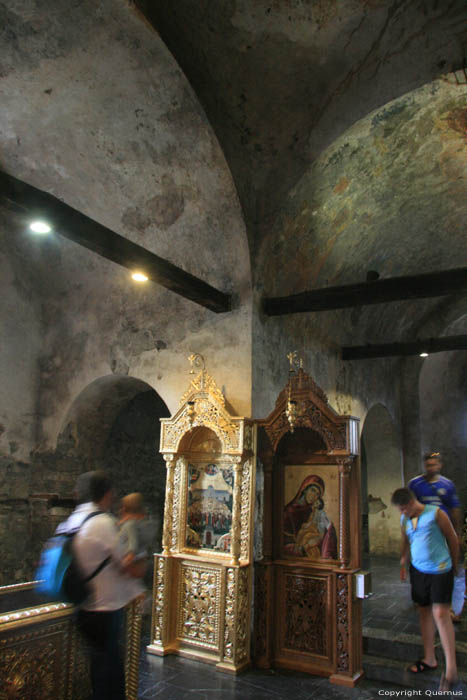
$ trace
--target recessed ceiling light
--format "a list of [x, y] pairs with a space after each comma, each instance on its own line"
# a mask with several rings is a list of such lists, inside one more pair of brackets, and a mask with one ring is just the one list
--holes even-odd
[[423, 353], [420, 353], [420, 357], [424, 358], [429, 356], [429, 354], [425, 352], [421, 352]]
[[132, 279], [138, 282], [144, 282], [148, 281], [148, 277], [144, 274], [140, 272], [136, 272], [132, 274]]
[[42, 234], [46, 234], [51, 232], [51, 226], [46, 222], [42, 220], [36, 220], [31, 223], [29, 227], [31, 231], [35, 233]]

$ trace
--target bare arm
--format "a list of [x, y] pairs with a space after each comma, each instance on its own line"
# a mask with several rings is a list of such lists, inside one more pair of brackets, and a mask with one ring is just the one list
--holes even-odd
[[458, 537], [459, 543], [461, 543], [462, 533], [462, 512], [460, 508], [451, 508], [450, 514], [453, 525]]
[[400, 559], [401, 573], [401, 580], [405, 580], [406, 576], [406, 569], [409, 559], [410, 548], [410, 544], [406, 534], [405, 528], [403, 525], [401, 528], [401, 555]]
[[453, 564], [453, 569], [455, 575], [457, 571], [459, 551], [458, 537], [449, 517], [439, 507], [436, 513], [436, 520], [447, 542]]

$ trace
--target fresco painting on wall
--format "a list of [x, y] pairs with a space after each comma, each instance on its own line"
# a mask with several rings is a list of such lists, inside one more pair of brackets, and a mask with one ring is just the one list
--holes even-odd
[[189, 475], [187, 513], [186, 546], [190, 547], [216, 550], [222, 552], [230, 552], [230, 531], [232, 520], [233, 487], [234, 483], [233, 471], [231, 467], [222, 467], [213, 463], [189, 465]]
[[311, 559], [319, 559], [336, 560], [338, 549], [337, 534], [339, 518], [339, 489], [338, 468], [334, 466], [302, 466], [286, 465], [284, 472], [283, 550], [285, 556], [301, 557]]

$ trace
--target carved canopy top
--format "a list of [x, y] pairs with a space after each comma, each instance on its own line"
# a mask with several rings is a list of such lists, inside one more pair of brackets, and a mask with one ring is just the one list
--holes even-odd
[[351, 432], [348, 428], [349, 422], [357, 420], [349, 416], [340, 416], [329, 404], [325, 393], [301, 367], [290, 376], [288, 383], [278, 396], [275, 407], [271, 414], [265, 419], [258, 421], [258, 424], [263, 426], [275, 452], [281, 439], [291, 428], [286, 413], [287, 405], [289, 400], [296, 402], [296, 416], [293, 428], [302, 427], [310, 428], [322, 436], [329, 452], [350, 452], [355, 450], [350, 444]]
[[161, 435], [160, 452], [165, 453], [176, 453], [184, 435], [197, 427], [203, 427], [208, 428], [216, 434], [222, 446], [222, 452], [228, 454], [239, 454], [243, 453], [244, 418], [231, 416], [226, 409], [224, 395], [214, 380], [204, 369], [190, 383], [189, 387], [180, 400], [180, 409], [170, 418], [161, 420]]

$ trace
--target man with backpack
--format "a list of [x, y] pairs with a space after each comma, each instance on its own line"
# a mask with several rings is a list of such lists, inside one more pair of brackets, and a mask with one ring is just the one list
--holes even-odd
[[78, 625], [88, 645], [90, 656], [93, 700], [125, 700], [125, 679], [121, 643], [124, 608], [134, 596], [134, 582], [124, 570], [122, 564], [125, 554], [119, 538], [119, 532], [115, 518], [109, 513], [113, 498], [112, 484], [107, 475], [99, 470], [80, 475], [76, 487], [76, 493], [79, 504], [67, 520], [59, 526], [57, 533], [63, 533], [79, 529], [73, 538], [72, 545], [77, 564], [83, 575], [88, 580], [89, 594], [78, 611]]

